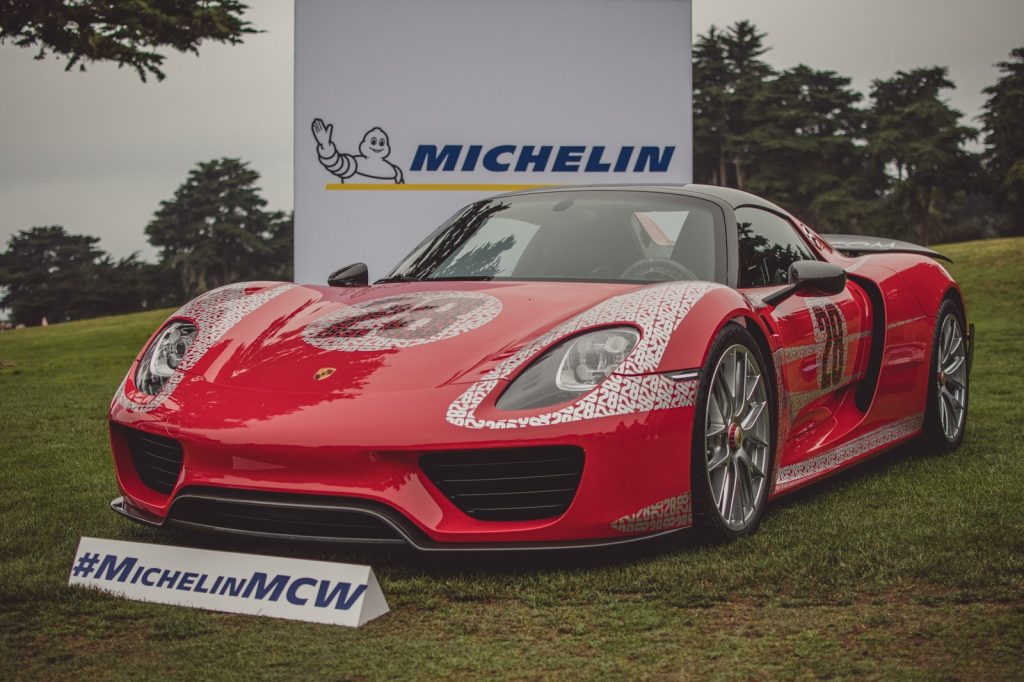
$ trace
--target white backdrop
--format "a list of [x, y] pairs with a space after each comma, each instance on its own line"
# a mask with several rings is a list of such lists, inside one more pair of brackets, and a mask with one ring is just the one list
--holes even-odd
[[412, 247], [457, 210], [471, 201], [524, 185], [658, 182], [690, 182], [692, 170], [691, 0], [296, 0], [295, 43], [295, 263], [298, 282], [323, 283], [331, 270], [355, 261], [367, 262], [372, 279], [384, 276]]

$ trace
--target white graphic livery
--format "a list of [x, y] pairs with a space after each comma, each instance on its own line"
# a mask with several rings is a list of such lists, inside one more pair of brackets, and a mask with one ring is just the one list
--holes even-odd
[[913, 323], [925, 318], [924, 314], [916, 316], [893, 322], [888, 323], [886, 329], [890, 330], [909, 324]]
[[463, 291], [431, 291], [384, 297], [345, 308], [326, 315], [312, 322], [303, 332], [303, 338], [307, 343], [323, 350], [334, 351], [381, 351], [441, 341], [480, 327], [494, 319], [501, 311], [502, 305], [499, 299], [481, 292]]
[[871, 431], [811, 459], [780, 468], [777, 473], [776, 482], [777, 490], [784, 490], [802, 479], [830, 470], [850, 460], [919, 433], [923, 423], [923, 413], [918, 413]]
[[687, 492], [645, 507], [632, 514], [622, 517], [611, 524], [614, 530], [624, 533], [647, 533], [684, 527], [692, 524], [691, 494]]
[[[613, 297], [570, 319], [525, 346], [469, 387], [447, 410], [447, 422], [457, 426], [479, 429], [495, 429], [548, 425], [692, 405], [697, 389], [697, 380], [676, 381], [655, 372], [675, 330], [693, 306], [709, 291], [722, 285], [703, 282], [691, 283], [673, 282], [648, 286], [633, 292]], [[482, 419], [476, 416], [477, 409], [502, 381], [507, 379], [523, 365], [536, 357], [538, 352], [582, 329], [628, 321], [640, 326], [642, 335], [638, 345], [616, 372], [585, 396], [563, 408], [538, 415], [501, 419]]]
[[166, 382], [158, 393], [152, 396], [137, 392], [132, 398], [127, 395], [125, 389], [128, 377], [123, 380], [115, 395], [115, 399], [122, 407], [139, 412], [148, 412], [160, 406], [171, 394], [184, 377], [183, 373], [193, 367], [213, 345], [246, 316], [266, 303], [296, 286], [292, 284], [281, 284], [259, 289], [250, 294], [245, 291], [255, 288], [242, 283], [224, 286], [207, 292], [181, 307], [169, 319], [183, 318], [192, 320], [196, 323], [197, 331], [196, 337], [173, 374]]

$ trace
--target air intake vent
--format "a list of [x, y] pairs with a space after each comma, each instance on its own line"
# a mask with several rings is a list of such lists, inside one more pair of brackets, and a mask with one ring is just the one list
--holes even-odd
[[300, 496], [251, 493], [236, 494], [231, 491], [208, 492], [204, 490], [186, 489], [178, 495], [168, 515], [171, 521], [212, 530], [239, 532], [245, 534], [325, 541], [388, 543], [404, 543], [402, 536], [390, 525], [373, 514], [346, 506], [344, 499], [333, 500], [312, 496]]
[[183, 465], [183, 453], [181, 445], [176, 440], [131, 429], [124, 429], [132, 459], [138, 476], [147, 487], [164, 494], [170, 494], [176, 484]]
[[517, 521], [550, 518], [563, 514], [573, 500], [582, 475], [584, 454], [580, 448], [568, 446], [463, 451], [428, 454], [420, 458], [420, 467], [438, 489], [461, 510], [476, 519], [494, 521]]

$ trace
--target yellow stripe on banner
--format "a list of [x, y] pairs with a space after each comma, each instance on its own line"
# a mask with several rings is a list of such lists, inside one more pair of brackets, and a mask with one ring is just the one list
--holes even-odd
[[490, 184], [486, 183], [464, 184], [423, 183], [417, 184], [366, 184], [326, 183], [325, 190], [336, 190], [409, 191], [482, 191], [505, 192], [547, 187], [559, 186], [554, 184]]

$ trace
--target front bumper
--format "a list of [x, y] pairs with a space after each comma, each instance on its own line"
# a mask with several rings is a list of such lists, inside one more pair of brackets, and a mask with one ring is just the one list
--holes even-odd
[[[144, 414], [115, 405], [111, 411], [111, 440], [121, 497], [112, 504], [115, 511], [150, 526], [170, 526], [261, 537], [339, 542], [375, 542], [373, 538], [293, 533], [258, 527], [239, 528], [201, 518], [177, 519], [178, 504], [187, 499], [230, 497], [234, 503], [281, 509], [266, 502], [276, 496], [287, 496], [289, 509], [325, 507], [378, 519], [394, 532], [388, 540], [424, 550], [461, 549], [546, 549], [616, 544], [673, 532], [689, 525], [689, 454], [693, 407], [681, 407], [561, 424], [498, 430], [479, 430], [447, 426], [402, 428], [401, 410], [346, 415], [345, 410], [359, 400], [340, 405], [331, 421], [302, 409], [278, 410], [262, 419], [226, 419], [222, 410], [157, 410]], [[418, 460], [426, 454], [574, 445], [586, 453], [579, 486], [567, 510], [556, 517], [511, 521], [487, 521], [469, 516], [444, 495], [423, 471]], [[125, 428], [176, 440], [184, 451], [181, 471], [164, 493], [144, 484], [130, 454]], [[416, 433], [422, 434], [424, 443], [416, 444]], [[343, 438], [351, 443], [336, 445]]]

